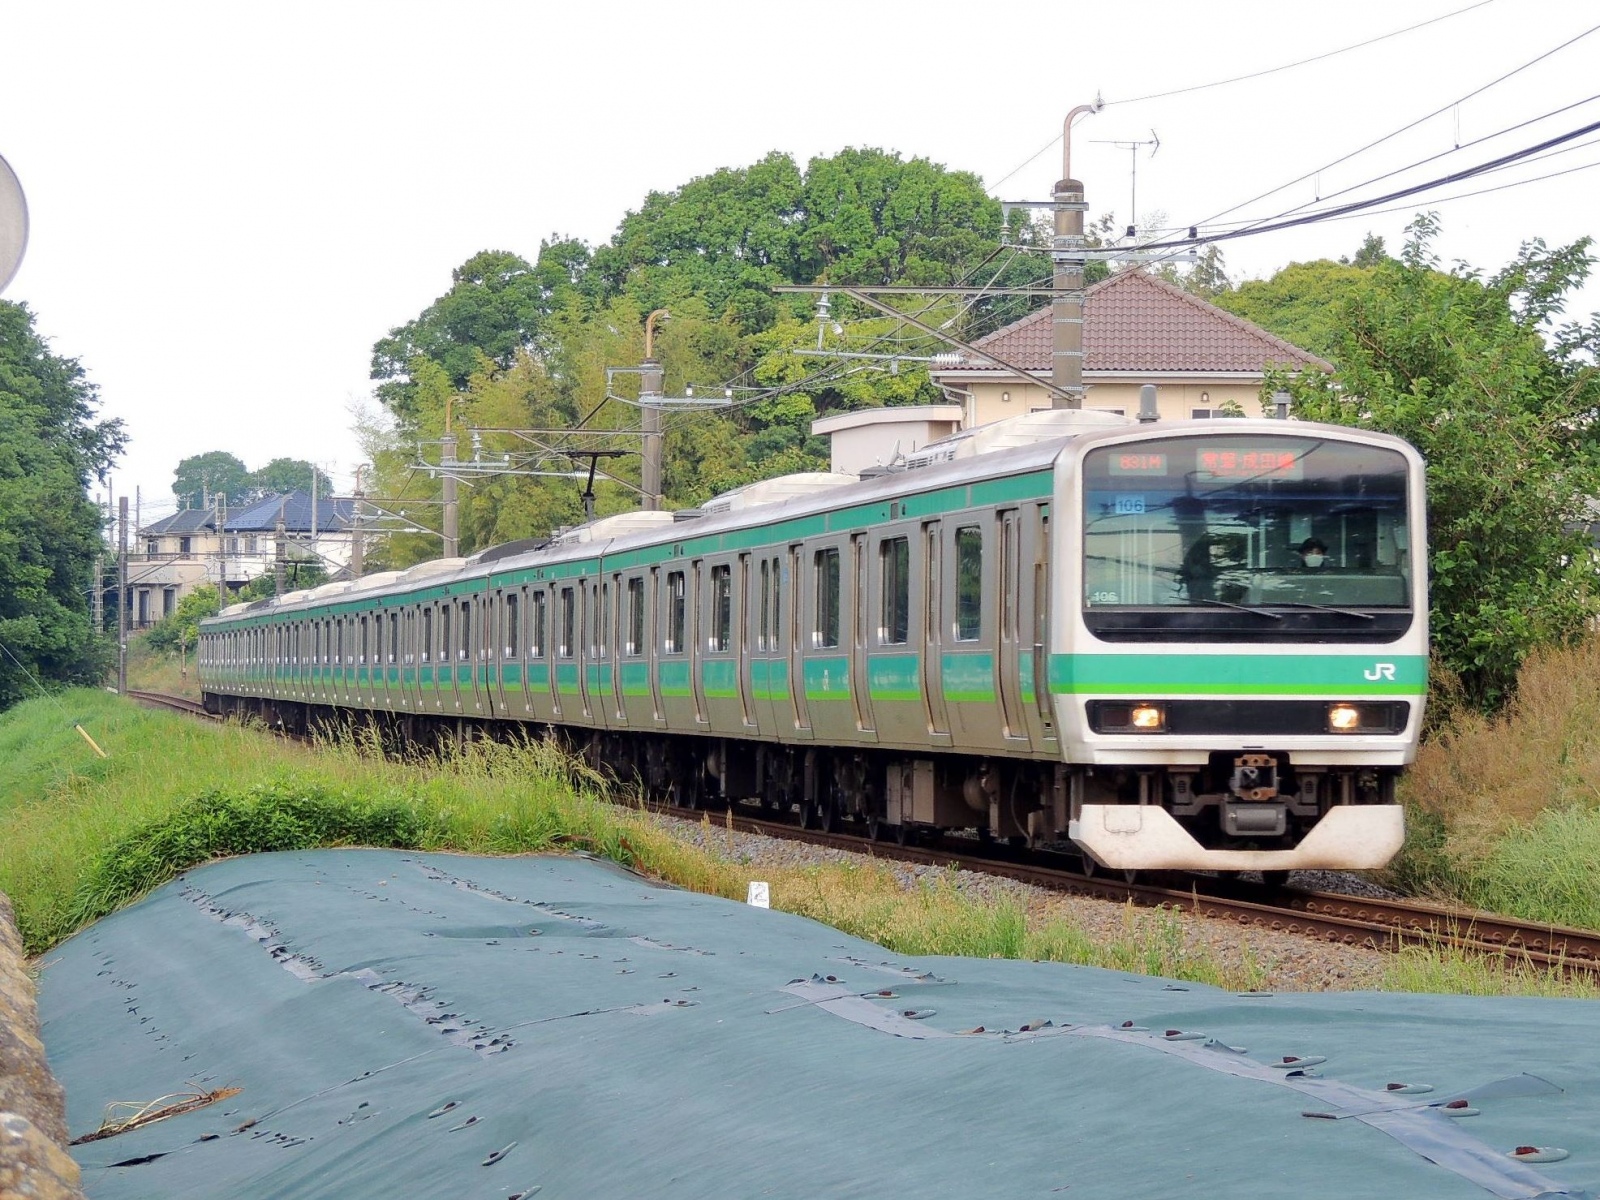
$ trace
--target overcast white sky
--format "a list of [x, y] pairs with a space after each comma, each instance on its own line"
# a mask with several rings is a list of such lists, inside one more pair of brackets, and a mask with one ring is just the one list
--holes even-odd
[[[27, 189], [33, 223], [28, 256], [5, 298], [28, 302], [57, 352], [80, 358], [133, 438], [115, 486], [144, 489], [144, 519], [170, 508], [172, 468], [185, 455], [225, 448], [254, 468], [279, 455], [318, 460], [347, 488], [357, 457], [348, 405], [367, 393], [370, 345], [447, 289], [450, 270], [480, 248], [508, 249], [532, 258], [551, 232], [603, 241], [645, 194], [780, 148], [804, 160], [848, 145], [884, 147], [979, 173], [1001, 199], [1044, 198], [1061, 168], [1058, 146], [994, 187], [1057, 133], [1066, 110], [1101, 93], [1108, 103], [1277, 66], [1467, 7], [1473, 0], [1345, 0], [1337, 5], [1235, 0], [1195, 3], [980, 5], [944, 2], [590, 4], [341, 2], [253, 5], [0, 0], [0, 147]], [[1187, 226], [1314, 170], [1472, 91], [1600, 23], [1593, 0], [1495, 0], [1470, 12], [1364, 49], [1248, 82], [1107, 109], [1077, 126], [1073, 162], [1094, 210], [1129, 211], [1129, 153], [1090, 140], [1161, 137], [1160, 152], [1138, 162], [1139, 208]], [[1239, 211], [1231, 218], [1268, 216], [1586, 98], [1594, 101], [1364, 190], [1362, 196], [1441, 174], [1600, 121], [1600, 33], [1595, 33], [1401, 137]], [[1598, 168], [1441, 206], [1444, 255], [1494, 269], [1534, 236], [1554, 244], [1595, 233]], [[1224, 248], [1232, 277], [1266, 276], [1289, 261], [1351, 253], [1370, 228], [1397, 246], [1408, 210], [1244, 239]], [[1594, 145], [1438, 193], [1447, 195], [1600, 162]], [[1600, 286], [1590, 286], [1581, 308], [1600, 308]]]

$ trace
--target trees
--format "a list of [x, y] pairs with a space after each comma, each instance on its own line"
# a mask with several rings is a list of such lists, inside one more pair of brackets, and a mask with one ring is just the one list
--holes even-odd
[[1295, 416], [1390, 431], [1411, 441], [1427, 459], [1433, 645], [1437, 659], [1460, 676], [1470, 701], [1490, 709], [1510, 695], [1518, 665], [1532, 648], [1573, 638], [1588, 629], [1597, 607], [1595, 550], [1585, 530], [1593, 497], [1600, 494], [1600, 465], [1594, 452], [1600, 387], [1594, 364], [1600, 341], [1598, 324], [1553, 326], [1565, 299], [1585, 279], [1593, 261], [1588, 239], [1552, 251], [1539, 241], [1527, 243], [1510, 265], [1487, 279], [1465, 265], [1443, 272], [1430, 248], [1438, 225], [1425, 216], [1415, 222], [1401, 259], [1383, 258], [1359, 277], [1352, 266], [1325, 273], [1338, 284], [1330, 297], [1335, 334], [1329, 346], [1337, 374], [1267, 382], [1292, 390]]
[[248, 496], [251, 488], [250, 474], [242, 460], [230, 453], [219, 450], [191, 456], [180, 461], [175, 469], [173, 491], [181, 507], [197, 508], [206, 506], [217, 493], [223, 494], [229, 506], [242, 504]]
[[305, 460], [280, 457], [271, 461], [265, 466], [249, 474], [248, 481], [251, 488], [265, 493], [286, 493], [298, 490], [312, 491], [313, 472], [316, 480], [315, 493], [320, 497], [332, 496], [334, 490], [333, 482], [320, 468]]
[[94, 683], [104, 674], [110, 648], [91, 626], [89, 615], [92, 563], [101, 549], [100, 515], [85, 493], [90, 478], [104, 475], [126, 440], [119, 421], [95, 421], [96, 390], [76, 360], [55, 356], [35, 329], [33, 314], [23, 305], [0, 301], [0, 647], [0, 709], [16, 702], [30, 689], [26, 673], [57, 682]]

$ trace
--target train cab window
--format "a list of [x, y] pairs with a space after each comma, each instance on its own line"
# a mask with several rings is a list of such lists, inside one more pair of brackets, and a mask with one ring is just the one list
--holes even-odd
[[709, 649], [714, 652], [721, 652], [729, 649], [731, 637], [732, 597], [731, 567], [726, 564], [711, 567], [711, 625], [709, 641]]
[[883, 541], [880, 545], [880, 561], [882, 604], [882, 623], [880, 629], [880, 639], [883, 644], [895, 645], [907, 643], [909, 633], [909, 543], [907, 538], [901, 537]]
[[817, 647], [830, 648], [839, 646], [840, 618], [840, 551], [836, 548], [817, 551], [814, 557], [817, 595], [814, 641]]
[[679, 654], [686, 650], [686, 579], [684, 571], [677, 571], [667, 574], [667, 634], [664, 644], [664, 653]]
[[509, 661], [519, 657], [520, 649], [520, 596], [515, 593], [508, 593], [503, 599], [503, 609], [505, 628], [505, 656]]
[[645, 583], [642, 576], [627, 580], [627, 636], [625, 644], [625, 653], [630, 656], [640, 656], [644, 651], [645, 613]]
[[427, 663], [431, 661], [433, 645], [433, 610], [430, 606], [422, 610], [422, 628], [420, 662]]
[[541, 658], [545, 655], [547, 620], [547, 594], [541, 589], [533, 593], [530, 598], [531, 607], [528, 646], [528, 657], [533, 658]]
[[957, 528], [955, 535], [957, 609], [956, 640], [976, 640], [981, 636], [983, 577], [983, 540], [981, 528], [974, 526]]
[[572, 658], [574, 654], [576, 621], [576, 598], [572, 586], [561, 589], [560, 637], [558, 645], [558, 655], [563, 658]]

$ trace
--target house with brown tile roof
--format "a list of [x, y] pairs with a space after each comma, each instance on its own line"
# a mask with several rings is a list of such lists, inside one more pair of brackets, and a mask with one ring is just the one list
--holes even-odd
[[[1231, 402], [1250, 416], [1263, 416], [1259, 393], [1268, 366], [1331, 371], [1327, 361], [1140, 269], [1131, 269], [1099, 282], [1085, 291], [1085, 407], [1136, 415], [1141, 385], [1156, 384], [1163, 421], [1214, 416]], [[970, 363], [929, 372], [951, 400], [962, 404], [967, 428], [1052, 406], [1047, 390], [986, 363]], [[1052, 310], [1047, 306], [973, 343], [1039, 379], [1050, 379], [1052, 351]]]

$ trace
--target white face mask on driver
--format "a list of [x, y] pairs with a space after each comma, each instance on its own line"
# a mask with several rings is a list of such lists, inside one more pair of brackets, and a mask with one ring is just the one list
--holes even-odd
[[1324, 555], [1319, 553], [1309, 552], [1303, 556], [1304, 565], [1309, 568], [1318, 568], [1324, 563]]

